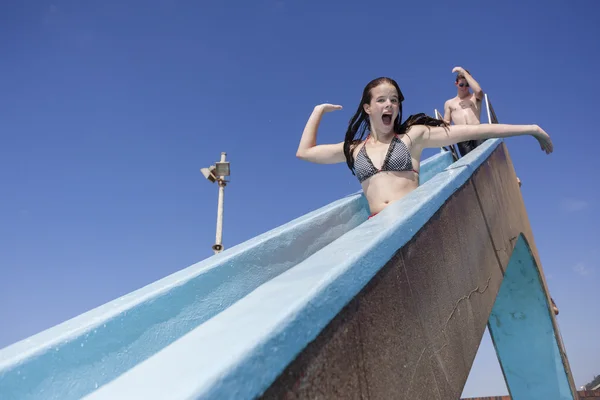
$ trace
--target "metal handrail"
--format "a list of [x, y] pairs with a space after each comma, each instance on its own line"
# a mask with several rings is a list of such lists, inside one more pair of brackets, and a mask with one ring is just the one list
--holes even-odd
[[[449, 148], [445, 147], [441, 147], [442, 152], [446, 152], [449, 151], [452, 153], [453, 160], [456, 161], [459, 159], [458, 153], [455, 148], [454, 145], [450, 145]], [[437, 109], [434, 109], [434, 114], [436, 119], [443, 120], [443, 116], [439, 113]]]
[[498, 120], [490, 100], [487, 94], [488, 93], [484, 94], [486, 104], [486, 108], [488, 117], [488, 123], [493, 123], [497, 124]]

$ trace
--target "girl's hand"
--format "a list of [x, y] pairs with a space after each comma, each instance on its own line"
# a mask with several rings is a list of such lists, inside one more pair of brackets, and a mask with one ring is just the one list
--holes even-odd
[[322, 104], [321, 104], [315, 107], [315, 109], [318, 109], [324, 113], [326, 113], [342, 109], [342, 107], [341, 105], [337, 105], [326, 103]]
[[538, 141], [540, 144], [542, 150], [549, 154], [553, 152], [553, 144], [551, 139], [549, 135], [540, 127], [536, 125], [536, 129], [538, 132], [534, 134], [534, 136]]

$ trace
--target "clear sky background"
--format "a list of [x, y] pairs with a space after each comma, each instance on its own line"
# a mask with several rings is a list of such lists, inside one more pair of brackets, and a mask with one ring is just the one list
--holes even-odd
[[[319, 166], [300, 161], [294, 156], [305, 121], [315, 105], [326, 101], [344, 105], [344, 110], [325, 116], [318, 141], [341, 142], [348, 120], [357, 107], [363, 87], [369, 80], [382, 75], [396, 78], [405, 96], [404, 115], [442, 109], [445, 100], [455, 95], [453, 66], [467, 67], [491, 98], [500, 122], [520, 124], [537, 123], [553, 137], [555, 152], [547, 157], [532, 137], [510, 138], [507, 143], [516, 168], [551, 292], [560, 309], [559, 322], [577, 386], [585, 384], [600, 372], [598, 303], [600, 194], [597, 162], [592, 161], [600, 146], [598, 122], [600, 6], [599, 0], [551, 1], [471, 2], [383, 2], [270, 0], [242, 1], [26, 1], [1, 3], [0, 9], [0, 348], [10, 344], [211, 256], [215, 230], [217, 191], [198, 171], [218, 160], [221, 151], [227, 151], [233, 173], [225, 197], [224, 243], [228, 248], [361, 188], [345, 165]], [[485, 339], [465, 391], [465, 395], [499, 395], [506, 391], [491, 345]]]

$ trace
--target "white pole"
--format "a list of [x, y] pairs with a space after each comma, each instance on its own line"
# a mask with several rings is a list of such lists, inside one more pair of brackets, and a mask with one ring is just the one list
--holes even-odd
[[[226, 183], [223, 176], [218, 176], [217, 180], [219, 188], [218, 201], [217, 226], [216, 229], [216, 241], [213, 247], [215, 254], [219, 253], [223, 250], [222, 241], [222, 234], [224, 199], [224, 190]], [[222, 151], [220, 163], [226, 162], [226, 153]]]
[[487, 93], [485, 93], [484, 96], [485, 96], [486, 106], [488, 118], [488, 123], [491, 124], [492, 122], [490, 113], [489, 102]]

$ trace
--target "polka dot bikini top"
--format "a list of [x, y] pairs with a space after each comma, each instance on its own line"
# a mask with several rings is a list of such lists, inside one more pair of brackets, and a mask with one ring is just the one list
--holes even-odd
[[381, 171], [411, 171], [418, 173], [413, 167], [411, 155], [408, 148], [404, 142], [396, 135], [390, 144], [385, 158], [382, 165], [382, 168], [378, 170], [373, 164], [366, 151], [366, 140], [368, 140], [370, 135], [365, 139], [365, 143], [359, 151], [356, 157], [354, 165], [355, 169], [355, 173], [360, 183]]

